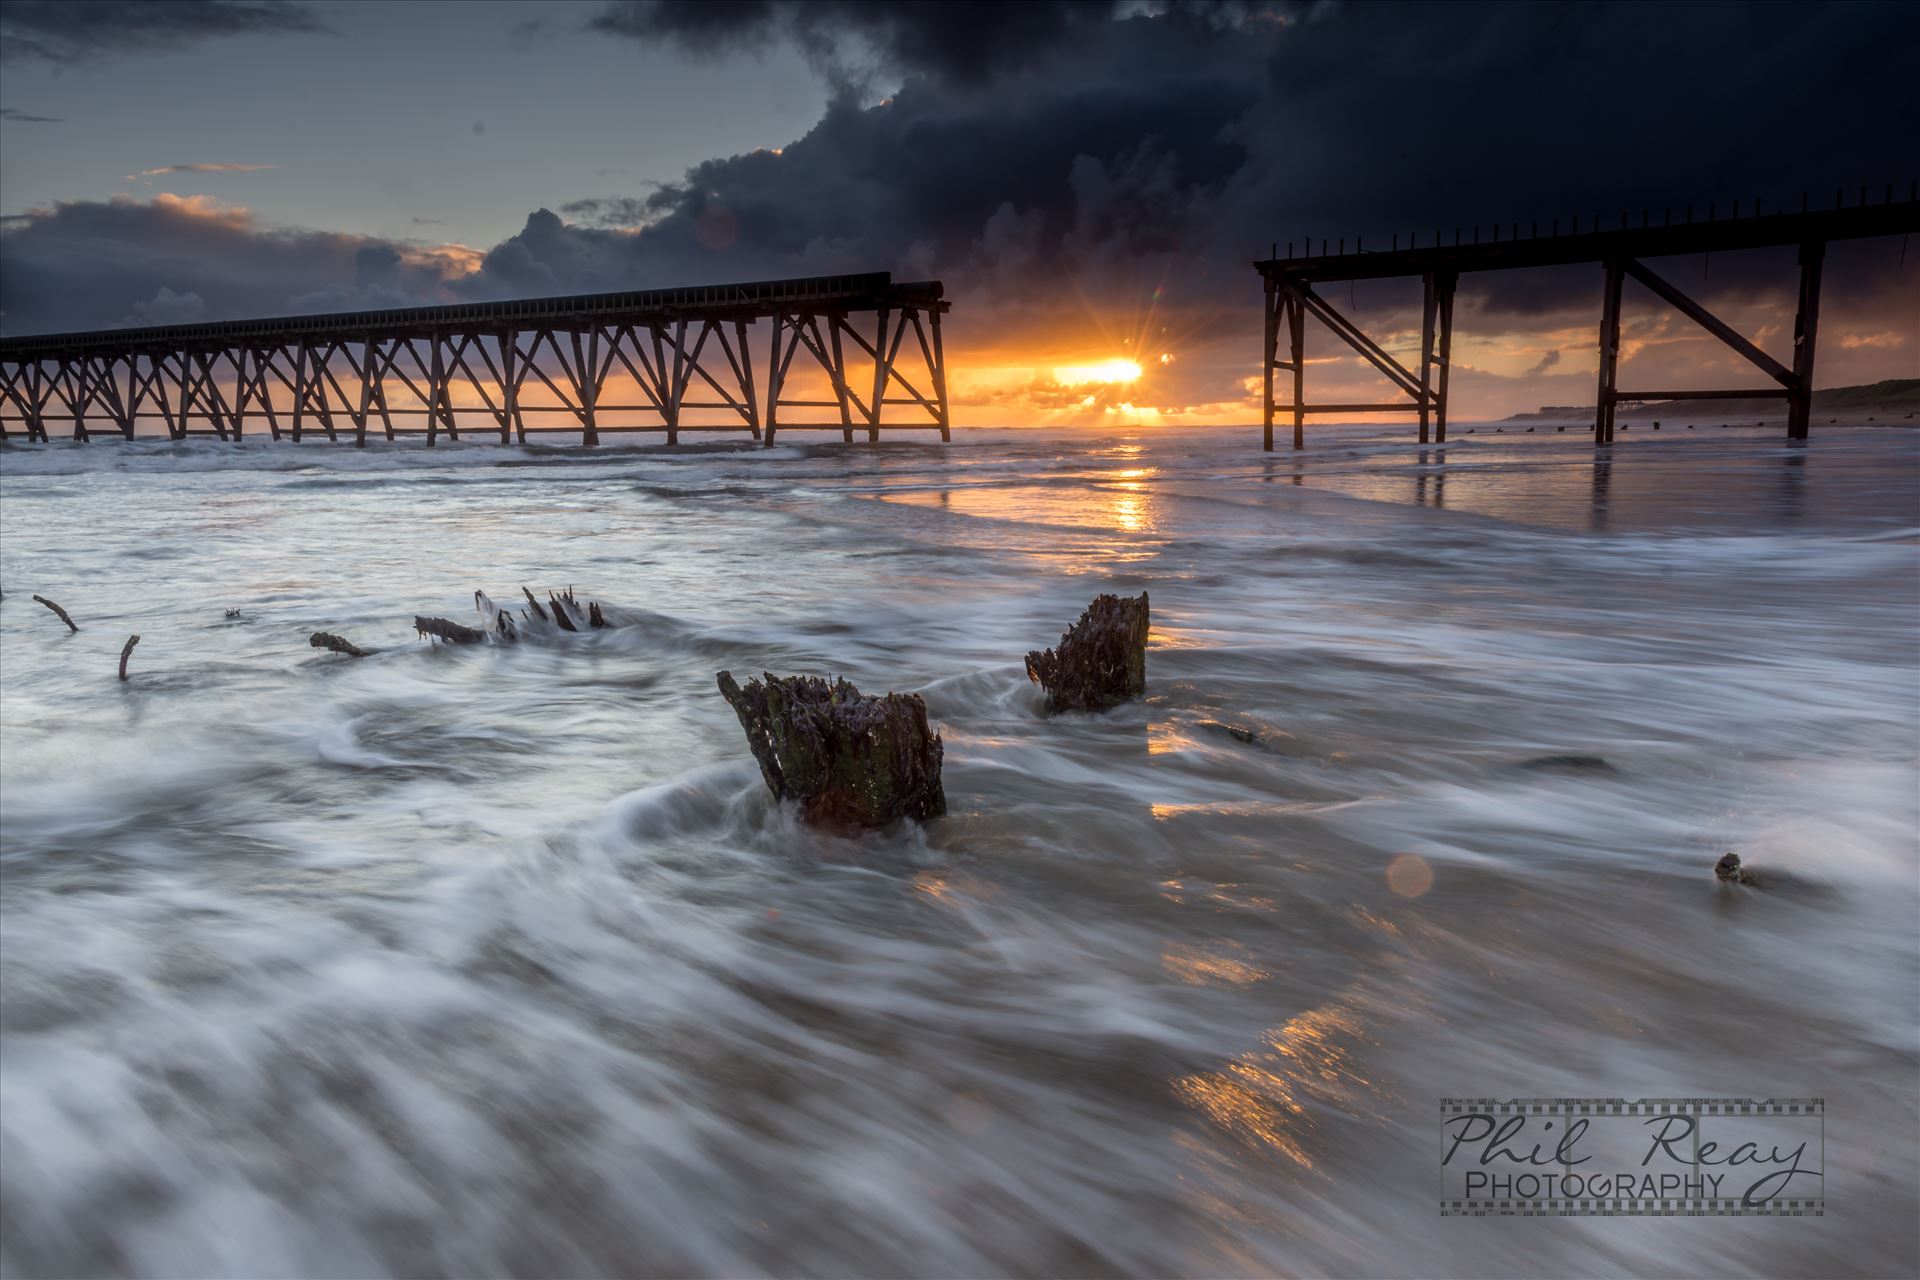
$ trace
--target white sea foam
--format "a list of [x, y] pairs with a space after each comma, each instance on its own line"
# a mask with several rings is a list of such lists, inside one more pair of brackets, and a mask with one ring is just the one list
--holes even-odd
[[[1754, 431], [1630, 440], [1600, 462], [1576, 436], [1473, 437], [1423, 452], [1373, 432], [1335, 428], [1302, 461], [1258, 452], [1249, 432], [965, 433], [952, 445], [563, 449], [134, 444], [0, 450], [0, 1274], [1686, 1274], [1914, 1270], [1916, 943], [1920, 444], [1903, 432], [1829, 431], [1800, 451]], [[1504, 1094], [1827, 1096], [1836, 1209], [1825, 1219], [1535, 1222], [1526, 1233], [1438, 1230], [1432, 1208], [1435, 1097]], [[713, 673], [840, 673], [865, 689], [921, 692], [946, 743], [946, 818], [849, 840], [812, 831], [768, 796]], [[1150, 696], [1107, 715], [1047, 718], [1021, 667], [1102, 590], [1151, 593]], [[579, 635], [521, 620], [521, 644], [433, 647], [411, 633], [415, 613], [471, 619], [476, 588], [506, 608], [571, 584], [617, 625]], [[1709, 869], [1730, 848], [1775, 887], [1726, 889]], [[382, 652], [358, 661], [309, 647], [318, 628]], [[57, 598], [83, 628], [72, 636], [28, 596]], [[113, 675], [121, 641], [139, 631], [129, 682]]]

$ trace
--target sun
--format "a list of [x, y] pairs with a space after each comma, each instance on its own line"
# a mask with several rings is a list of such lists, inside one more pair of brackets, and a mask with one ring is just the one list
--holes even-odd
[[1078, 386], [1090, 384], [1113, 384], [1128, 383], [1138, 380], [1143, 374], [1142, 366], [1131, 359], [1113, 358], [1094, 364], [1057, 367], [1053, 370], [1054, 380], [1062, 386]]

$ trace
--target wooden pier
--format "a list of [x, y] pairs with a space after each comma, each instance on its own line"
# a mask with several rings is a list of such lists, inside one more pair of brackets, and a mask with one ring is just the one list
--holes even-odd
[[[1293, 449], [1305, 447], [1305, 418], [1314, 414], [1415, 413], [1419, 443], [1446, 442], [1455, 289], [1461, 273], [1589, 263], [1601, 267], [1597, 412], [1593, 432], [1597, 446], [1612, 442], [1616, 407], [1622, 401], [1755, 397], [1780, 398], [1787, 403], [1789, 437], [1808, 436], [1823, 261], [1829, 241], [1920, 233], [1920, 199], [1895, 200], [1890, 186], [1882, 199], [1862, 188], [1857, 205], [1846, 205], [1837, 192], [1833, 209], [1770, 213], [1712, 206], [1696, 221], [1693, 209], [1623, 212], [1611, 228], [1573, 220], [1564, 232], [1556, 221], [1543, 235], [1539, 224], [1454, 228], [1450, 242], [1438, 231], [1426, 245], [1394, 236], [1385, 248], [1322, 240], [1317, 255], [1310, 239], [1254, 264], [1265, 281], [1264, 449], [1273, 450], [1275, 418], [1291, 418]], [[1770, 356], [1646, 264], [1646, 259], [1782, 246], [1798, 247], [1799, 295], [1790, 365]], [[1617, 385], [1623, 283], [1630, 277], [1757, 367], [1772, 383], [1759, 389], [1623, 390]], [[1401, 277], [1423, 281], [1421, 348], [1411, 370], [1334, 307], [1314, 286], [1335, 282]], [[1304, 338], [1309, 314], [1381, 372], [1405, 398], [1367, 404], [1309, 403], [1306, 399]], [[1290, 403], [1275, 402], [1276, 373], [1291, 375]]]
[[[428, 444], [474, 435], [525, 444], [531, 435], [577, 435], [589, 447], [611, 432], [661, 432], [670, 445], [691, 432], [745, 432], [771, 446], [778, 432], [828, 430], [878, 441], [883, 431], [933, 430], [950, 440], [950, 419], [940, 320], [949, 307], [939, 282], [895, 283], [887, 272], [776, 281], [0, 339], [0, 437], [46, 442], [54, 425], [71, 424], [72, 438], [209, 437], [236, 442], [263, 429], [275, 440], [353, 442], [423, 434]], [[769, 320], [762, 395], [749, 331]]]

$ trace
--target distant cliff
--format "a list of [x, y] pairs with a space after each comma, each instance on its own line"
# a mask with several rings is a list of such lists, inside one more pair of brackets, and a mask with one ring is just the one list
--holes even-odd
[[[1920, 378], [1886, 380], [1872, 384], [1815, 390], [1813, 401], [1814, 415], [1843, 416], [1854, 422], [1870, 415], [1880, 421], [1904, 421], [1911, 417], [1920, 423]], [[1786, 406], [1781, 399], [1729, 398], [1725, 399], [1621, 403], [1616, 417], [1634, 419], [1755, 417], [1784, 419]], [[1545, 406], [1535, 411], [1514, 415], [1506, 421], [1592, 421], [1595, 411], [1594, 406]]]

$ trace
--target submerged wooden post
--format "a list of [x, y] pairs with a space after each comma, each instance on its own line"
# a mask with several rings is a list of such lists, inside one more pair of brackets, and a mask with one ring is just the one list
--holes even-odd
[[77, 633], [78, 628], [65, 609], [55, 602], [42, 596], [35, 594], [31, 598], [53, 612], [70, 629], [70, 633]]
[[1820, 296], [1825, 246], [1824, 242], [1815, 241], [1802, 244], [1799, 254], [1800, 285], [1794, 337], [1793, 383], [1789, 390], [1788, 438], [1805, 439], [1809, 437], [1811, 403]]

